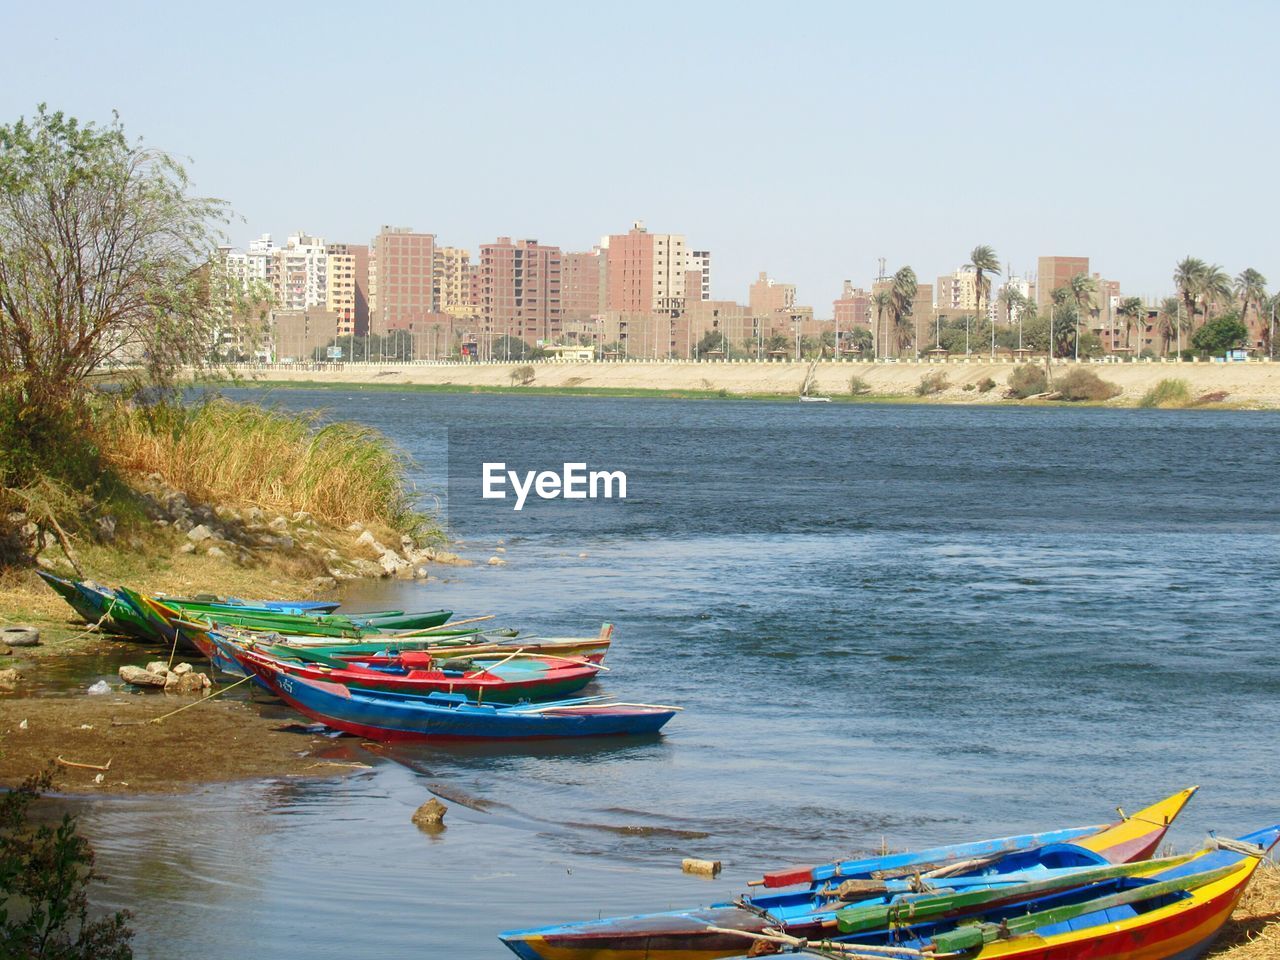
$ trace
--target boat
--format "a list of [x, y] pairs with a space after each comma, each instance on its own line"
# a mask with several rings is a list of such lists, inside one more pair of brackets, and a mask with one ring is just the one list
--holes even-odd
[[458, 693], [478, 703], [515, 703], [562, 698], [576, 693], [592, 681], [602, 668], [598, 665], [564, 658], [524, 657], [518, 652], [490, 660], [435, 660], [428, 656], [424, 662], [405, 661], [403, 657], [348, 661], [308, 651], [251, 641], [238, 643], [211, 630], [207, 635], [221, 657], [235, 662], [244, 676], [253, 672], [255, 665], [275, 667], [290, 676], [345, 684], [363, 690], [425, 695], [433, 692]]
[[819, 402], [824, 403], [828, 403], [832, 402], [830, 397], [826, 396], [818, 396], [802, 395], [798, 398], [800, 402], [809, 403]]
[[[171, 604], [177, 604], [185, 607], [206, 606], [210, 608], [225, 608], [259, 610], [296, 614], [323, 614], [336, 612], [342, 604], [337, 601], [279, 600], [247, 600], [230, 596], [225, 597], [212, 594], [200, 594], [190, 597], [173, 597], [160, 592], [157, 597]], [[384, 611], [388, 614], [399, 614], [405, 611]]]
[[1125, 958], [1129, 960], [1193, 960], [1209, 948], [1232, 913], [1261, 861], [1280, 840], [1280, 823], [1231, 840], [1210, 839], [1209, 848], [1141, 875], [1111, 878], [943, 922], [893, 923], [872, 932], [802, 942], [778, 927], [739, 938], [742, 946], [757, 946], [750, 954], [802, 949], [826, 956], [897, 958], [907, 960], [929, 957], [963, 957], [967, 960], [1071, 960], [1090, 958]]
[[289, 674], [275, 665], [249, 661], [249, 665], [273, 692], [298, 712], [330, 728], [378, 742], [419, 742], [443, 740], [526, 740], [656, 734], [673, 717], [679, 708], [658, 705], [606, 702], [599, 696], [534, 704], [476, 704], [460, 694], [437, 693], [421, 696], [355, 689], [340, 683], [312, 680]]
[[[570, 923], [501, 933], [500, 940], [526, 960], [645, 960], [659, 944], [663, 957], [679, 960], [712, 960], [742, 952], [742, 933], [761, 934], [766, 927], [780, 925], [794, 936], [828, 936], [840, 910], [850, 905], [840, 898], [865, 883], [918, 876], [926, 881], [952, 884], [974, 876], [989, 885], [1002, 873], [1021, 879], [1024, 875], [1066, 869], [1089, 869], [1106, 865], [1146, 860], [1160, 843], [1173, 820], [1196, 791], [1193, 786], [1109, 825], [1075, 827], [813, 866], [793, 867], [768, 873], [751, 886], [769, 889], [803, 886], [798, 892], [756, 894], [708, 907]], [[862, 887], [867, 898], [880, 898], [893, 891]]]
[[578, 658], [600, 664], [611, 645], [613, 625], [605, 622], [596, 637], [540, 637], [535, 635], [519, 636], [510, 639], [479, 631], [469, 635], [450, 636], [433, 631], [429, 635], [413, 636], [403, 635], [359, 641], [339, 640], [292, 635], [281, 637], [278, 642], [286, 646], [312, 650], [339, 657], [395, 656], [422, 653], [433, 655], [447, 654], [454, 657], [479, 656], [510, 653], [519, 650], [526, 653]]
[[832, 399], [828, 396], [815, 395], [811, 393], [816, 385], [816, 373], [817, 359], [810, 363], [800, 390], [799, 397], [799, 402], [817, 402], [830, 403]]

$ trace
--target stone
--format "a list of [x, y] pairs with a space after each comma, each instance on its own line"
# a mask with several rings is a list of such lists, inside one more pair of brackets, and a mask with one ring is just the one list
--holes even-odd
[[95, 522], [98, 537], [105, 542], [112, 542], [115, 538], [117, 526], [117, 522], [114, 517], [107, 515], [98, 518]]
[[7, 656], [12, 655], [12, 650], [7, 644], [0, 642], [0, 656]]
[[448, 808], [440, 801], [433, 796], [419, 807], [412, 816], [412, 822], [421, 827], [434, 827], [443, 826], [443, 821]]
[[213, 537], [213, 533], [205, 524], [200, 524], [187, 531], [187, 538], [193, 542], [198, 543]]
[[494, 552], [501, 554], [506, 552], [506, 547], [496, 547]]
[[194, 554], [196, 551], [196, 545], [190, 542], [186, 542], [179, 547], [179, 553], [184, 554]]
[[157, 660], [148, 663], [145, 668], [148, 672], [164, 676], [170, 672], [170, 668], [166, 662]]
[[270, 529], [278, 531], [283, 531], [288, 529], [288, 521], [282, 516], [278, 516], [271, 520], [268, 525]]
[[118, 673], [121, 680], [134, 686], [144, 686], [161, 688], [165, 686], [167, 675], [159, 675], [135, 666], [124, 665], [120, 667]]
[[172, 672], [178, 676], [182, 676], [194, 670], [191, 664], [186, 662], [182, 662], [177, 664], [172, 668]]
[[354, 522], [346, 527], [348, 532], [359, 533], [364, 531], [364, 526], [358, 522]]
[[259, 508], [255, 506], [244, 510], [242, 515], [245, 520], [249, 522], [256, 523], [260, 522], [264, 520], [264, 512]]
[[380, 565], [372, 561], [361, 558], [357, 558], [351, 562], [352, 569], [357, 576], [364, 577], [378, 577], [384, 575], [384, 571]]
[[20, 625], [0, 629], [0, 641], [10, 647], [32, 647], [40, 644], [40, 633], [35, 627]]
[[293, 514], [292, 519], [293, 523], [298, 524], [310, 524], [314, 522], [311, 513], [304, 511], [298, 511]]
[[224, 550], [217, 546], [210, 546], [205, 552], [208, 557], [216, 559], [222, 559], [227, 556]]
[[214, 515], [220, 519], [238, 518], [238, 514], [233, 508], [223, 505], [219, 505], [214, 508]]
[[416, 544], [412, 537], [406, 535], [402, 535], [401, 540], [401, 547], [403, 551], [408, 552], [414, 551], [416, 548]]
[[275, 539], [275, 546], [279, 549], [286, 551], [290, 551], [294, 549], [295, 543], [294, 539], [287, 535], [281, 535]]
[[501, 566], [506, 564], [505, 560], [497, 556], [491, 556], [486, 563], [491, 566]]
[[375, 555], [381, 557], [389, 550], [375, 538], [371, 531], [366, 530], [356, 539], [356, 546], [366, 548]]
[[311, 584], [318, 590], [331, 590], [336, 588], [337, 582], [335, 578], [330, 576], [317, 577], [312, 579]]
[[188, 672], [182, 675], [170, 674], [164, 685], [165, 692], [183, 695], [198, 693], [211, 686], [211, 682], [205, 674], [201, 673]]
[[193, 529], [195, 525], [189, 517], [183, 516], [175, 518], [172, 522], [172, 526], [181, 533], [185, 533]]
[[419, 566], [414, 569], [413, 575], [416, 579], [425, 580], [430, 579], [428, 568], [424, 566]]
[[19, 671], [12, 668], [0, 670], [0, 690], [14, 690], [22, 677]]
[[683, 872], [713, 877], [719, 874], [722, 868], [721, 861], [716, 861], [691, 858], [684, 858], [681, 865]]
[[392, 551], [386, 550], [380, 558], [379, 562], [383, 570], [389, 575], [393, 575], [409, 567], [409, 563]]
[[161, 518], [154, 521], [154, 525], [158, 527], [167, 527], [170, 525], [170, 521], [166, 519]]

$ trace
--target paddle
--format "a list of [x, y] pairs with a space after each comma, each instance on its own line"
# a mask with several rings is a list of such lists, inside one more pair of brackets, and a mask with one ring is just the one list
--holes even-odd
[[407, 638], [429, 636], [435, 633], [448, 630], [462, 625], [495, 619], [496, 615], [492, 614], [454, 621], [434, 627], [394, 634], [398, 638]]

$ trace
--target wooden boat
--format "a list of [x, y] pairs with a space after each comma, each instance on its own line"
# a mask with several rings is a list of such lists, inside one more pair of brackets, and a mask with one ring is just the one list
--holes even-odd
[[749, 896], [710, 907], [565, 924], [502, 933], [499, 938], [525, 960], [644, 960], [655, 955], [676, 960], [710, 960], [743, 952], [742, 934], [761, 934], [766, 927], [780, 926], [794, 936], [827, 936], [839, 910], [849, 906], [840, 896], [861, 883], [918, 875], [925, 880], [950, 884], [966, 878], [984, 877], [987, 884], [997, 883], [1000, 873], [1025, 881], [1026, 875], [1066, 869], [1092, 869], [1107, 864], [1146, 860], [1197, 788], [1188, 788], [1111, 825], [1068, 828], [810, 867], [796, 867], [770, 873], [753, 885], [771, 888], [805, 885], [797, 892]]
[[[211, 609], [229, 608], [307, 615], [334, 613], [340, 608], [340, 602], [333, 601], [283, 600], [246, 600], [230, 596], [224, 597], [211, 594], [201, 594], [190, 597], [173, 597], [162, 593], [155, 596], [171, 604], [189, 608], [203, 607]], [[405, 611], [382, 611], [377, 614], [361, 614], [365, 616], [401, 614]]]
[[304, 715], [331, 728], [379, 742], [402, 742], [448, 740], [520, 740], [655, 734], [674, 716], [678, 708], [647, 704], [605, 703], [594, 697], [535, 704], [506, 705], [477, 704], [458, 694], [434, 693], [424, 697], [384, 692], [361, 691], [339, 683], [311, 680], [289, 674], [276, 665], [248, 661], [257, 676], [286, 703]]
[[212, 630], [206, 634], [221, 656], [234, 661], [247, 676], [257, 666], [273, 666], [289, 676], [340, 683], [362, 690], [383, 691], [424, 696], [433, 692], [457, 693], [479, 703], [515, 703], [561, 698], [574, 694], [593, 680], [602, 668], [595, 664], [559, 658], [508, 656], [499, 659], [461, 661], [437, 662], [428, 655], [418, 659], [382, 658], [372, 661], [347, 661], [308, 651], [252, 642], [238, 643]]
[[[894, 924], [868, 933], [807, 942], [803, 948], [825, 956], [909, 960], [939, 957], [963, 957], [968, 960], [1089, 960], [1121, 957], [1125, 960], [1194, 960], [1213, 944], [1262, 860], [1280, 839], [1280, 824], [1228, 841], [1211, 840], [1211, 848], [1139, 876], [1117, 877], [987, 911], [937, 923]], [[743, 946], [755, 946], [752, 955], [799, 947], [802, 943], [776, 927], [765, 933], [742, 936]]]
[[420, 652], [457, 657], [472, 657], [516, 652], [576, 658], [596, 663], [602, 662], [611, 644], [613, 625], [604, 622], [597, 637], [541, 637], [535, 636], [507, 638], [477, 631], [473, 634], [451, 637], [434, 630], [428, 635], [414, 637], [405, 635], [362, 641], [331, 640], [293, 635], [282, 637], [279, 642], [287, 646], [308, 649], [339, 657], [395, 656], [411, 652]]

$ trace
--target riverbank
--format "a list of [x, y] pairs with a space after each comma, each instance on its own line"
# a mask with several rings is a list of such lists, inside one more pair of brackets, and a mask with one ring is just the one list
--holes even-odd
[[[415, 389], [446, 392], [486, 392], [658, 397], [685, 399], [722, 398], [780, 399], [797, 397], [809, 366], [803, 362], [661, 362], [631, 361], [598, 363], [399, 363], [242, 365], [236, 372], [247, 380], [275, 386], [340, 387]], [[1015, 363], [978, 361], [935, 363], [907, 361], [899, 363], [819, 362], [811, 392], [838, 400], [983, 404], [1029, 402], [1003, 399], [1007, 382]], [[1081, 366], [1121, 389], [1108, 406], [1135, 406], [1164, 379], [1184, 380], [1192, 399], [1211, 395], [1219, 405], [1264, 409], [1280, 408], [1280, 363], [1128, 363], [1100, 364], [1059, 361], [1054, 364], [1055, 377]], [[942, 371], [947, 385], [923, 398], [915, 393], [923, 377]], [[852, 378], [862, 381], [854, 391]], [[995, 385], [984, 391], [988, 379]]]

